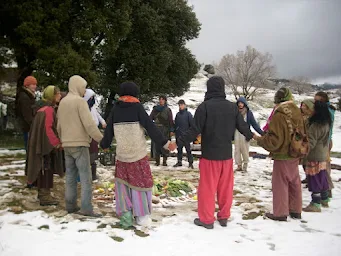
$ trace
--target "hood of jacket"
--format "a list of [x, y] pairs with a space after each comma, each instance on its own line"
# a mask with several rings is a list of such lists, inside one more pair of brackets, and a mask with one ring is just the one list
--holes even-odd
[[243, 97], [240, 97], [237, 101], [237, 106], [239, 102], [241, 102], [246, 106], [244, 107], [249, 108], [247, 100]]
[[86, 90], [87, 82], [85, 79], [78, 75], [73, 75], [69, 80], [68, 89], [69, 87], [69, 92], [75, 95], [77, 95], [84, 98]]
[[282, 113], [290, 118], [297, 120], [298, 119], [302, 119], [302, 114], [300, 110], [295, 104], [293, 101], [287, 101], [280, 104], [279, 105], [276, 110], [276, 112]]
[[91, 89], [86, 89], [85, 95], [84, 96], [84, 100], [87, 101], [92, 97], [95, 96], [95, 92]]
[[216, 76], [212, 76], [207, 82], [207, 91], [205, 95], [205, 100], [208, 100], [212, 98], [226, 98], [225, 89], [225, 83], [222, 77]]

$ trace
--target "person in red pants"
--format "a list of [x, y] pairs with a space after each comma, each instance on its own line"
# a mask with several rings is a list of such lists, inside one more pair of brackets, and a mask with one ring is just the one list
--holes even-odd
[[232, 204], [234, 179], [233, 170], [232, 147], [232, 139], [236, 129], [245, 136], [248, 141], [253, 138], [253, 134], [250, 130], [249, 126], [244, 120], [238, 109], [236, 104], [226, 100], [225, 85], [224, 79], [218, 76], [213, 76], [207, 82], [207, 90], [204, 101], [197, 109], [194, 118], [194, 125], [181, 136], [178, 139], [179, 142], [185, 144], [195, 140], [198, 135], [201, 134], [202, 142], [202, 157], [199, 164], [200, 174], [200, 178], [198, 192], [198, 211], [199, 217], [194, 220], [195, 225], [204, 227], [208, 229], [213, 229], [215, 220], [215, 199], [217, 194], [218, 203], [219, 207], [218, 218], [220, 225], [226, 227], [230, 215], [230, 211]]

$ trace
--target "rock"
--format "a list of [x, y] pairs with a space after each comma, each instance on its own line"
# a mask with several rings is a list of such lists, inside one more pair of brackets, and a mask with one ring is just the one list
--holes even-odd
[[160, 199], [158, 197], [154, 196], [152, 196], [152, 203], [155, 204], [159, 204], [160, 203]]

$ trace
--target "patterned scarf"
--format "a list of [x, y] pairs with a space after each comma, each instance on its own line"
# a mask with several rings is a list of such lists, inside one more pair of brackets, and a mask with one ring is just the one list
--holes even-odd
[[129, 96], [120, 96], [118, 100], [123, 102], [132, 103], [140, 103], [139, 99], [135, 98], [137, 97]]

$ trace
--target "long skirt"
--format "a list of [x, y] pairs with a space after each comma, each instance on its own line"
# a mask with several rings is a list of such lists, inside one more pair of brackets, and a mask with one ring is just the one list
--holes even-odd
[[140, 191], [133, 189], [126, 185], [116, 180], [115, 183], [115, 190], [116, 208], [116, 212], [118, 216], [122, 216], [125, 212], [132, 211], [132, 215], [138, 217], [148, 215], [150, 215], [152, 211], [152, 191]]

